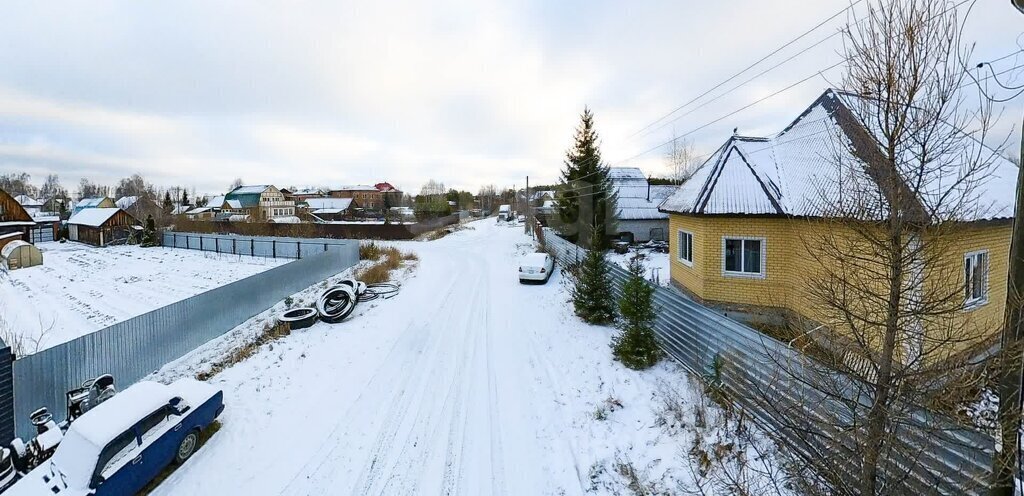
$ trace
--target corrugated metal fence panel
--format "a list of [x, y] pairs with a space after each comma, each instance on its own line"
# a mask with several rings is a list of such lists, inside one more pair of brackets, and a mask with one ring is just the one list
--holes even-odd
[[5, 446], [14, 438], [15, 432], [14, 398], [13, 375], [12, 368], [13, 356], [9, 347], [0, 340], [0, 443]]
[[349, 240], [317, 238], [267, 237], [232, 235], [214, 235], [171, 231], [162, 233], [162, 246], [184, 248], [222, 253], [275, 258], [301, 258], [311, 254], [334, 249], [348, 250], [353, 245], [358, 246], [358, 240]]
[[[842, 401], [829, 397], [798, 379], [811, 367], [820, 376], [823, 367], [785, 344], [699, 304], [671, 288], [657, 287], [654, 294], [657, 315], [655, 329], [664, 350], [695, 375], [706, 376], [711, 373], [716, 356], [724, 363], [720, 380], [737, 402], [766, 428], [798, 450], [805, 437], [784, 431], [787, 423], [776, 417], [785, 407], [800, 408], [805, 414], [822, 419], [843, 419], [844, 411], [857, 401]], [[901, 429], [901, 443], [920, 453], [913, 479], [906, 483], [921, 494], [973, 494], [983, 492], [994, 449], [994, 440], [985, 433], [953, 424], [922, 410], [911, 416], [910, 421], [917, 425], [944, 426], [942, 432]], [[586, 251], [559, 237], [551, 230], [545, 229], [544, 241], [562, 264], [577, 261], [585, 257]], [[622, 284], [628, 277], [627, 271], [613, 264], [610, 268], [615, 296], [620, 298]], [[831, 449], [842, 449], [843, 443], [852, 443], [852, 433], [831, 434]], [[852, 379], [831, 372], [832, 379], [837, 385], [851, 384]], [[773, 404], [767, 404], [766, 390], [774, 393]]]
[[[321, 281], [358, 263], [358, 242], [350, 242], [326, 251], [304, 254], [303, 258], [152, 311], [15, 361], [13, 365], [14, 389], [14, 409], [18, 436], [30, 436], [33, 431], [27, 415], [36, 408], [46, 405], [59, 419], [65, 416], [65, 392], [86, 380], [104, 373], [113, 374], [119, 388], [124, 388], [210, 340], [223, 334], [286, 297]], [[3, 405], [2, 360], [0, 356], [0, 409]], [[212, 252], [214, 245], [212, 240], [207, 242]], [[185, 240], [178, 240], [179, 246], [184, 247]], [[187, 241], [198, 245], [198, 240]]]

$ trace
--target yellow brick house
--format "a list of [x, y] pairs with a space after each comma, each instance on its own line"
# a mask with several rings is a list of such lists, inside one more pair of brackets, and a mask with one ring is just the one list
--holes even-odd
[[[850, 234], [850, 250], [856, 250], [853, 231], [871, 223], [833, 217], [829, 206], [858, 190], [881, 202], [889, 200], [875, 181], [884, 167], [872, 161], [872, 130], [858, 117], [863, 98], [836, 90], [828, 90], [781, 132], [769, 137], [731, 136], [676, 193], [658, 207], [670, 216], [669, 231], [672, 284], [702, 303], [739, 314], [752, 321], [800, 323], [803, 329], [826, 327], [837, 318], [820, 305], [815, 293], [822, 268], [832, 263], [829, 253], [841, 253], [833, 242]], [[922, 236], [947, 236], [949, 243], [929, 243], [943, 250], [928, 260], [939, 260], [938, 266], [917, 269], [921, 275], [915, 291], [936, 294], [947, 288], [963, 298], [955, 318], [969, 323], [970, 331], [994, 337], [1003, 318], [1017, 167], [993, 152], [990, 175], [969, 193], [972, 203], [957, 217], [933, 216], [943, 219], [922, 229]], [[872, 285], [872, 274], [852, 274], [864, 278], [864, 285]], [[918, 188], [922, 196], [929, 194], [928, 188]], [[821, 240], [833, 240], [827, 250]]]

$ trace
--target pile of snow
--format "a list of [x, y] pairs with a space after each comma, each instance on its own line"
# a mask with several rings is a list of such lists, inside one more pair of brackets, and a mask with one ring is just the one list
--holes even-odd
[[28, 349], [29, 353], [53, 346], [191, 296], [256, 274], [289, 261], [285, 259], [270, 259], [169, 248], [144, 248], [128, 245], [97, 248], [82, 244], [49, 242], [36, 245], [43, 251], [45, 265], [0, 273], [0, 327], [0, 331], [18, 334], [30, 340], [30, 348], [35, 348], [35, 341], [39, 340], [38, 350]]

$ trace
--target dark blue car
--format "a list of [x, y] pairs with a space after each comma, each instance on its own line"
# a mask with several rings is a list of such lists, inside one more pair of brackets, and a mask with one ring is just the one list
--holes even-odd
[[213, 386], [191, 379], [183, 379], [169, 385], [143, 381], [131, 386], [83, 415], [72, 423], [52, 458], [27, 474], [5, 492], [3, 496], [45, 496], [62, 495], [75, 496], [98, 495], [122, 496], [135, 494], [172, 463], [182, 463], [192, 455], [198, 446], [200, 432], [211, 424], [223, 410], [223, 392]]

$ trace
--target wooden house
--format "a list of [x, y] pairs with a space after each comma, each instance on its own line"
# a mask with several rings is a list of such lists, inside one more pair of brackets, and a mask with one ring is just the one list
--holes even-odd
[[6, 244], [16, 240], [25, 241], [30, 241], [28, 233], [36, 224], [33, 219], [20, 203], [4, 190], [0, 190], [0, 249]]
[[142, 228], [138, 220], [122, 209], [116, 208], [87, 208], [73, 215], [68, 221], [68, 236], [70, 240], [102, 247], [112, 243], [121, 244], [133, 242], [141, 237]]

